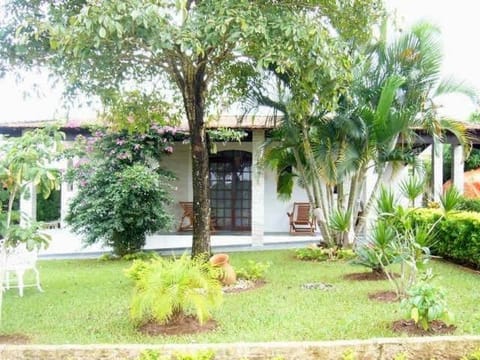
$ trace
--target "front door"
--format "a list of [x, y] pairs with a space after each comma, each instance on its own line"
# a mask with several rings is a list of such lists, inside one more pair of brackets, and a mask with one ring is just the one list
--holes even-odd
[[212, 215], [216, 230], [237, 231], [251, 231], [251, 167], [252, 159], [250, 153], [242, 151], [233, 150], [231, 151], [222, 151], [210, 157], [210, 183]]

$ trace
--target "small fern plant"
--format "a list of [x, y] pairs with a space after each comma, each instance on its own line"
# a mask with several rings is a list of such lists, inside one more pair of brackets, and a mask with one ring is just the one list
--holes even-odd
[[187, 315], [193, 315], [202, 324], [211, 318], [211, 311], [220, 306], [223, 300], [222, 286], [218, 280], [218, 271], [202, 258], [191, 259], [189, 255], [185, 254], [177, 259], [156, 258], [148, 262], [136, 260], [130, 268], [126, 270], [126, 275], [135, 282], [134, 293], [130, 309], [130, 314], [133, 321], [140, 325], [153, 320], [161, 324], [165, 324]]

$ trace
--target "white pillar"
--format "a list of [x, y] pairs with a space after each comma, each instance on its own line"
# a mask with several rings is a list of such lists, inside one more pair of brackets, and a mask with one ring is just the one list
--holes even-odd
[[60, 211], [61, 219], [60, 225], [63, 229], [66, 225], [65, 218], [68, 212], [69, 206], [69, 204], [71, 200], [76, 194], [75, 188], [73, 184], [66, 182], [62, 182], [61, 185], [61, 207]]
[[265, 130], [253, 130], [252, 139], [252, 211], [251, 215], [252, 227], [252, 246], [262, 246], [264, 242], [264, 224], [265, 210], [264, 193], [265, 173], [263, 167], [259, 164], [260, 150], [261, 146], [265, 140]]
[[462, 194], [464, 193], [464, 158], [463, 147], [460, 145], [452, 145], [452, 182], [458, 191]]
[[[66, 226], [65, 219], [68, 212], [70, 200], [77, 194], [77, 190], [74, 184], [62, 180], [61, 187], [60, 220], [60, 225], [62, 229]], [[68, 160], [63, 167], [66, 167], [66, 170], [74, 165], [72, 160]]]
[[37, 196], [36, 192], [36, 188], [33, 183], [29, 183], [25, 185], [27, 189], [25, 193], [21, 196], [20, 201], [20, 217], [21, 215], [20, 222], [21, 226], [26, 225], [29, 220], [36, 221], [37, 205], [36, 196]]
[[432, 146], [432, 191], [433, 201], [439, 201], [440, 197], [443, 193], [443, 144], [437, 140], [434, 139], [434, 142]]

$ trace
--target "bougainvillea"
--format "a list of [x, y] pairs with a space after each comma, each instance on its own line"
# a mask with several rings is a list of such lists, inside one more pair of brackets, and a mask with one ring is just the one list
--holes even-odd
[[79, 137], [70, 153], [76, 157], [67, 177], [78, 184], [78, 193], [72, 200], [66, 220], [75, 232], [84, 235], [84, 240], [88, 245], [100, 241], [113, 248], [114, 253], [120, 256], [140, 250], [144, 246], [146, 234], [167, 228], [172, 222], [166, 207], [170, 202], [171, 181], [174, 175], [162, 168], [160, 160], [173, 152], [173, 141], [175, 136], [182, 137], [175, 127], [153, 125], [147, 132], [140, 134], [133, 134], [126, 132], [113, 132], [102, 129], [93, 130], [91, 138]]

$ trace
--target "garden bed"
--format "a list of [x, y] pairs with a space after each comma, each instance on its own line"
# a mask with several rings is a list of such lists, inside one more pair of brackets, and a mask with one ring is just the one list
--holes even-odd
[[[358, 339], [394, 337], [399, 336], [392, 329], [392, 323], [405, 317], [398, 302], [381, 302], [370, 300], [368, 294], [393, 290], [387, 280], [369, 281], [354, 281], [343, 278], [348, 274], [361, 272], [364, 268], [343, 262], [304, 262], [294, 259], [291, 251], [230, 253], [232, 266], [239, 268], [250, 260], [272, 263], [267, 273], [265, 285], [243, 292], [227, 294], [221, 307], [212, 315], [217, 324], [215, 330], [192, 335], [170, 336], [149, 336], [141, 334], [129, 318], [129, 306], [134, 285], [124, 274], [124, 270], [132, 263], [125, 261], [100, 262], [96, 260], [40, 261], [39, 265], [44, 293], [40, 293], [34, 288], [26, 288], [24, 297], [20, 299], [15, 289], [6, 292], [0, 335], [16, 334], [25, 336], [29, 344], [50, 344], [193, 343], [218, 343]], [[480, 318], [478, 314], [479, 293], [471, 290], [480, 288], [480, 275], [447, 263], [434, 261], [432, 265], [437, 276], [434, 281], [446, 289], [448, 307], [454, 315], [455, 335], [480, 335]], [[302, 289], [303, 284], [332, 284], [327, 291], [315, 289]]]

